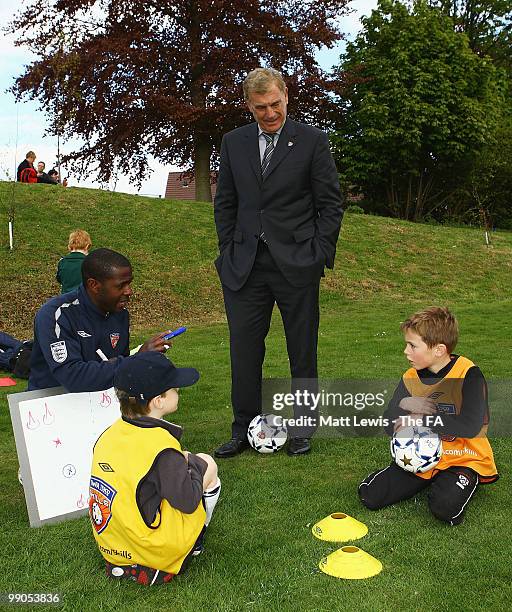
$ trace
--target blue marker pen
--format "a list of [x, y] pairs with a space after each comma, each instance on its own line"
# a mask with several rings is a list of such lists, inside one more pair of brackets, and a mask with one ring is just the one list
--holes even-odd
[[177, 336], [178, 336], [187, 331], [187, 327], [179, 327], [179, 328], [169, 333], [165, 336], [164, 335], [164, 340], [169, 340]]

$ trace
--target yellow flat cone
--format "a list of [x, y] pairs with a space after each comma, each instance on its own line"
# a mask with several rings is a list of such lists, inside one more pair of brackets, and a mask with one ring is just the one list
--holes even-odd
[[319, 567], [324, 573], [338, 578], [349, 579], [365, 579], [376, 575], [382, 571], [382, 563], [378, 560], [356, 546], [345, 546], [325, 557], [319, 562]]
[[368, 528], [365, 524], [343, 513], [333, 513], [320, 521], [313, 526], [312, 531], [313, 535], [319, 539], [334, 542], [342, 542], [359, 539], [367, 534]]

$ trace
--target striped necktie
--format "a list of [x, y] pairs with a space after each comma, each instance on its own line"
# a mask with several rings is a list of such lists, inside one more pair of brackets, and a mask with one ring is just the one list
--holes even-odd
[[261, 166], [262, 177], [264, 177], [266, 171], [267, 171], [270, 161], [272, 155], [274, 151], [274, 141], [275, 133], [271, 133], [261, 132], [266, 141], [266, 147], [263, 156]]

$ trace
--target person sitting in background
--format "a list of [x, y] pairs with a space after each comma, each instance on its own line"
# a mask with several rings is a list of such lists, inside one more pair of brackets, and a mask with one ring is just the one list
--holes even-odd
[[36, 154], [32, 151], [28, 151], [25, 159], [19, 165], [17, 169], [17, 182], [33, 183], [37, 183], [37, 174], [34, 168], [34, 162], [36, 158]]
[[[54, 168], [53, 168], [49, 171], [48, 175], [54, 184], [61, 184], [59, 172]], [[67, 187], [68, 183], [67, 179], [66, 177], [62, 183], [62, 187]]]
[[45, 172], [45, 162], [41, 161], [37, 165], [37, 182], [40, 183], [56, 185], [58, 182], [50, 177], [48, 173]]
[[59, 261], [56, 279], [61, 285], [61, 294], [71, 291], [79, 286], [82, 281], [81, 269], [83, 260], [87, 256], [92, 244], [89, 233], [80, 229], [78, 229], [70, 233], [68, 243], [68, 249], [69, 253]]

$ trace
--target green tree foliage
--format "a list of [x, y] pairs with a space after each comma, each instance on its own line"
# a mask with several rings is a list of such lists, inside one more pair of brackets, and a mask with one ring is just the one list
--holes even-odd
[[348, 0], [63, 0], [32, 0], [6, 30], [17, 34], [17, 44], [30, 48], [38, 57], [16, 81], [12, 89], [16, 96], [38, 100], [51, 120], [50, 134], [58, 130], [66, 137], [82, 137], [84, 145], [65, 159], [76, 163], [78, 172], [96, 171], [99, 180], [109, 181], [116, 171], [130, 176], [138, 185], [148, 172], [148, 154], [163, 163], [173, 163], [195, 169], [197, 199], [210, 200], [210, 162], [218, 151], [222, 134], [250, 120], [241, 92], [241, 83], [247, 72], [259, 65], [270, 65], [282, 70], [290, 89], [290, 108], [298, 118], [321, 120], [330, 103], [328, 79], [315, 60], [315, 51], [324, 45], [331, 47], [341, 36], [335, 21], [345, 10]]
[[451, 17], [456, 31], [462, 31], [467, 35], [470, 47], [480, 55], [488, 55], [501, 65], [505, 66], [510, 70], [512, 66], [511, 56], [512, 44], [512, 0], [429, 0], [430, 5], [439, 9], [445, 14]]
[[410, 9], [395, 0], [380, 0], [378, 7], [363, 23], [363, 29], [342, 57], [338, 73], [345, 83], [340, 85], [339, 108], [336, 119], [337, 130], [333, 138], [337, 160], [345, 186], [362, 191], [370, 209], [405, 219], [417, 220], [429, 215], [441, 218], [450, 214], [448, 203], [467, 176], [479, 151], [493, 142], [503, 103], [503, 94], [498, 71], [489, 58], [481, 58], [471, 50], [466, 35], [454, 31], [451, 19], [420, 0]]
[[505, 119], [498, 129], [493, 143], [485, 147], [476, 160], [471, 170], [468, 174], [466, 181], [454, 195], [453, 200], [453, 207], [459, 206], [467, 214], [472, 215], [474, 220], [482, 224], [485, 219], [490, 226], [512, 229], [512, 121], [510, 117]]
[[476, 160], [464, 184], [454, 197], [450, 207], [473, 213], [480, 223], [486, 218], [491, 225], [512, 228], [512, 206], [509, 200], [509, 195], [512, 191], [512, 151], [510, 142], [512, 126], [510, 116], [512, 109], [512, 0], [429, 0], [430, 5], [438, 8], [452, 19], [455, 31], [463, 32], [467, 35], [470, 47], [478, 55], [491, 57], [495, 65], [506, 70], [508, 77], [508, 92], [505, 99], [508, 109], [499, 125], [493, 143], [486, 146]]

